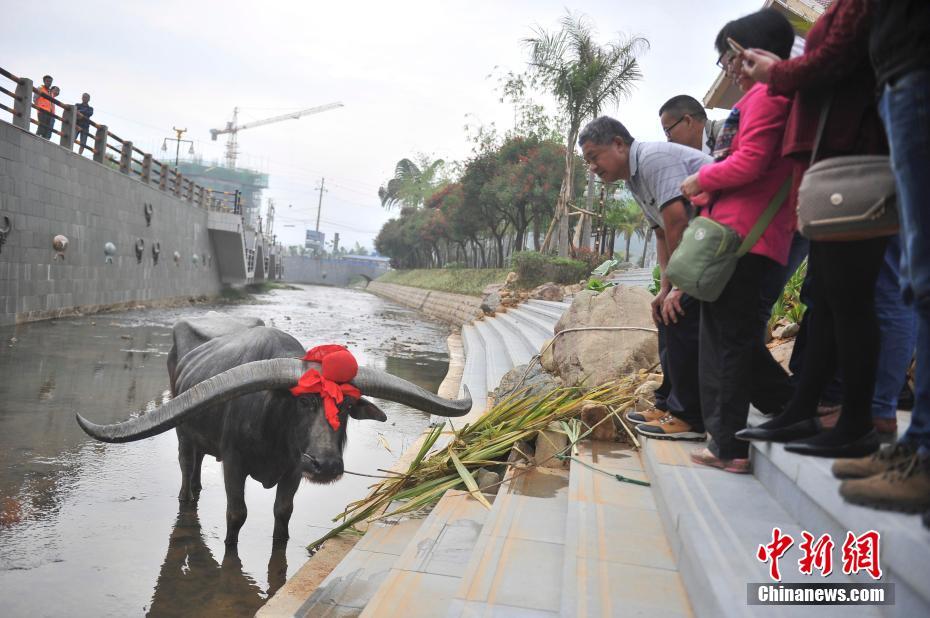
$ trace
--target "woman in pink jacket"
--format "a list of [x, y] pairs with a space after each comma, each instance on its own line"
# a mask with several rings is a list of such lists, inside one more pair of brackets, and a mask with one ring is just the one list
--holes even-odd
[[[736, 432], [745, 428], [751, 399], [765, 413], [780, 413], [792, 395], [787, 374], [764, 347], [765, 322], [759, 311], [763, 278], [786, 262], [796, 222], [793, 205], [787, 198], [756, 244], [739, 261], [733, 276], [716, 302], [701, 302], [700, 345], [700, 377], [701, 399], [705, 425], [712, 438], [707, 448], [692, 455], [694, 462], [736, 473], [749, 473], [748, 443], [734, 437]], [[719, 62], [744, 93], [720, 132], [714, 154], [716, 161], [683, 181], [682, 193], [700, 203], [705, 194], [711, 196], [712, 205], [701, 213], [745, 236], [792, 174], [792, 162], [782, 157], [782, 142], [790, 105], [789, 98], [770, 95], [765, 84], [755, 82], [741, 73], [741, 57], [728, 46], [727, 38], [733, 38], [740, 46], [766, 49], [782, 58], [788, 58], [794, 41], [794, 31], [787, 19], [775, 10], [766, 9], [731, 22], [719, 32], [715, 45], [720, 54]]]

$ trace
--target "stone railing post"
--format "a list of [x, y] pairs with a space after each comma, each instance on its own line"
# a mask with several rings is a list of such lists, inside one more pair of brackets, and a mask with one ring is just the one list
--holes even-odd
[[159, 163], [160, 174], [159, 175], [159, 189], [164, 192], [168, 191], [167, 190], [167, 185], [169, 169], [168, 166], [163, 163]]
[[98, 124], [94, 142], [94, 152], [93, 161], [100, 163], [105, 163], [106, 161], [107, 141], [108, 129], [106, 125], [99, 125]]
[[147, 153], [143, 157], [141, 180], [146, 184], [150, 183], [151, 177], [152, 159], [152, 155]]
[[61, 128], [60, 145], [70, 151], [73, 149], [76, 125], [77, 117], [76, 105], [65, 105], [62, 111], [62, 121]]
[[132, 168], [132, 142], [127, 140], [128, 141], [123, 141], [122, 145], [120, 161], [120, 172], [131, 176]]
[[207, 188], [201, 185], [200, 187], [200, 191], [198, 203], [199, 207], [203, 209], [207, 208]]
[[183, 176], [175, 167], [175, 195], [180, 198], [182, 196], [183, 182]]
[[187, 198], [189, 202], [193, 203], [194, 199], [194, 193], [196, 185], [195, 184], [192, 180], [188, 180], [189, 190], [189, 194], [188, 192]]
[[28, 132], [31, 130], [30, 121], [32, 108], [33, 86], [33, 80], [26, 78], [20, 78], [17, 84], [16, 91], [16, 96], [13, 106], [14, 110], [13, 125]]

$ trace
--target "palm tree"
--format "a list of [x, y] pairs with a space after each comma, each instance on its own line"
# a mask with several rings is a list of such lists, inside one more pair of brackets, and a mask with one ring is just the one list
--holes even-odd
[[421, 156], [418, 164], [407, 158], [402, 159], [396, 164], [394, 176], [383, 186], [379, 188], [378, 193], [382, 206], [389, 209], [396, 205], [407, 206], [417, 208], [424, 204], [425, 200], [437, 190], [444, 182], [441, 176], [442, 169], [445, 163], [441, 158], [431, 162], [426, 156]]
[[[531, 82], [547, 88], [560, 106], [567, 122], [565, 169], [553, 225], [558, 221], [558, 248], [560, 256], [567, 256], [569, 231], [568, 205], [575, 197], [572, 169], [575, 161], [575, 146], [581, 124], [585, 119], [596, 116], [607, 102], [619, 103], [629, 94], [632, 84], [641, 77], [636, 55], [648, 46], [648, 41], [641, 37], [620, 38], [601, 47], [594, 39], [594, 29], [587, 18], [569, 13], [560, 20], [561, 30], [550, 32], [536, 27], [533, 36], [523, 41], [530, 47], [529, 75]], [[551, 226], [543, 249], [547, 251], [552, 232]]]
[[641, 209], [631, 199], [612, 203], [606, 215], [607, 224], [623, 236], [625, 240], [625, 254], [624, 261], [629, 262], [631, 241], [634, 236], [644, 236], [643, 224], [644, 216]]

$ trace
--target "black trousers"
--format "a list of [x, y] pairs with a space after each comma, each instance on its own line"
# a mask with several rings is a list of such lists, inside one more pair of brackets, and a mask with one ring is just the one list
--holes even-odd
[[713, 437], [708, 447], [718, 458], [727, 459], [748, 457], [749, 443], [735, 438], [734, 434], [745, 427], [751, 401], [764, 412], [777, 412], [783, 409], [792, 394], [787, 374], [771, 355], [764, 343], [765, 320], [759, 311], [762, 281], [780, 266], [770, 258], [748, 253], [738, 261], [734, 274], [716, 302], [701, 302], [700, 331], [700, 393], [705, 428]]
[[49, 112], [42, 110], [38, 110], [38, 126], [36, 134], [47, 139], [50, 139], [52, 134], [52, 130], [54, 126], [54, 116]]
[[887, 237], [860, 241], [838, 242], [811, 242], [809, 264], [813, 284], [811, 290], [814, 309], [811, 313], [802, 367], [795, 395], [786, 411], [790, 417], [799, 419], [813, 417], [824, 390], [833, 379], [838, 367], [842, 376], [842, 412], [836, 428], [855, 432], [866, 432], [871, 424], [871, 409], [879, 352], [879, 328], [874, 305], [875, 286], [886, 248]]
[[663, 360], [664, 383], [669, 385], [664, 409], [691, 425], [694, 431], [703, 431], [704, 427], [700, 396], [698, 363], [699, 359], [699, 341], [701, 306], [700, 302], [684, 294], [681, 303], [684, 315], [679, 317], [677, 323], [659, 325], [660, 341], [664, 340], [665, 356]]

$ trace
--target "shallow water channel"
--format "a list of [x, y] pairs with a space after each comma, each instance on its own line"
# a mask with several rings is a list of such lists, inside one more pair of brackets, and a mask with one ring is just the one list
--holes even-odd
[[[347, 475], [331, 486], [303, 484], [297, 493], [286, 551], [272, 551], [274, 489], [266, 489], [250, 478], [246, 489], [248, 516], [236, 553], [225, 551], [225, 501], [221, 465], [209, 456], [203, 461], [203, 489], [197, 510], [179, 509], [177, 497], [180, 482], [175, 431], [124, 445], [92, 442], [73, 421], [76, 410], [97, 423], [122, 420], [167, 397], [166, 357], [171, 346], [170, 327], [174, 321], [214, 309], [234, 315], [257, 316], [297, 337], [306, 347], [331, 342], [347, 344], [362, 364], [386, 370], [435, 392], [447, 370], [446, 327], [363, 291], [307, 286], [299, 290], [275, 290], [246, 304], [105, 314], [0, 328], [0, 616], [251, 616], [308, 558], [307, 544], [323, 534], [347, 503], [363, 496], [373, 479]], [[379, 401], [389, 418], [386, 423], [349, 421], [345, 465], [348, 471], [379, 474], [376, 469], [388, 467], [429, 422], [428, 415], [397, 404]]]

